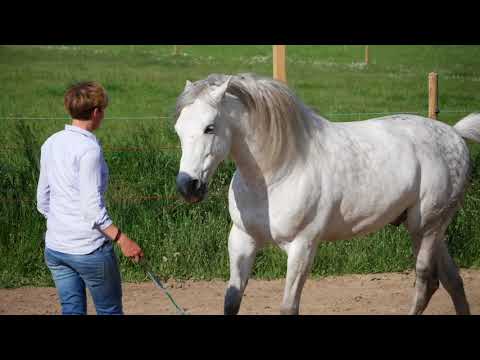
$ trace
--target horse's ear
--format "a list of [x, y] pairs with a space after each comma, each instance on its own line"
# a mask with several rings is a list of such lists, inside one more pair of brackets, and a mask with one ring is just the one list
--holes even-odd
[[186, 82], [185, 86], [184, 91], [188, 90], [193, 84], [190, 80], [186, 80]]
[[231, 80], [232, 76], [229, 76], [226, 81], [215, 89], [210, 93], [211, 98], [213, 99], [216, 104], [219, 104], [223, 98], [227, 90]]

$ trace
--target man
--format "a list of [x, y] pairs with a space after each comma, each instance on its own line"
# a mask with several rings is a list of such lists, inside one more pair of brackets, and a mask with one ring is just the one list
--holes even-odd
[[67, 91], [64, 98], [64, 105], [72, 119], [72, 123], [46, 140], [41, 149], [41, 166], [37, 192], [37, 209], [47, 220], [47, 230], [45, 236], [45, 261], [53, 276], [62, 307], [62, 314], [86, 314], [86, 286], [90, 291], [98, 314], [123, 314], [121, 280], [118, 264], [112, 243], [117, 243], [124, 255], [137, 262], [143, 257], [143, 252], [137, 244], [115, 226], [107, 213], [104, 198], [108, 182], [108, 168], [103, 156], [102, 147], [93, 133], [101, 125], [108, 102], [108, 96], [104, 88], [97, 82], [83, 82], [72, 86]]

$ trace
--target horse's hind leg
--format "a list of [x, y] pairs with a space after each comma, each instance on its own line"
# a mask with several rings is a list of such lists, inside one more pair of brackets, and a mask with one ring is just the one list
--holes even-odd
[[415, 299], [409, 314], [421, 314], [425, 309], [433, 294], [439, 288], [439, 280], [451, 297], [455, 307], [457, 314], [469, 314], [469, 307], [467, 302], [462, 280], [456, 266], [448, 252], [445, 240], [445, 231], [454, 213], [444, 214], [442, 221], [436, 224], [430, 220], [427, 231], [425, 225], [421, 225], [420, 207], [415, 205], [409, 212], [406, 225], [412, 237], [414, 253], [416, 261]]
[[415, 289], [415, 294], [413, 303], [411, 308], [409, 314], [414, 315], [421, 315], [426, 308], [431, 298], [439, 286], [437, 262], [436, 264], [437, 248], [436, 243], [437, 236], [433, 234], [429, 235], [423, 236], [413, 236], [413, 241], [414, 253], [416, 260], [415, 268], [416, 272]]
[[455, 307], [456, 313], [459, 315], [470, 315], [469, 305], [466, 298], [463, 282], [460, 276], [459, 271], [449, 253], [445, 242], [441, 241], [438, 248], [439, 255], [437, 259], [439, 272], [440, 281], [451, 297]]
[[312, 242], [304, 241], [304, 239], [296, 238], [289, 246], [287, 250], [288, 258], [286, 282], [284, 291], [284, 295], [280, 311], [281, 315], [298, 315], [300, 299], [302, 291], [312, 265], [316, 251], [316, 245]]
[[233, 225], [229, 236], [228, 247], [230, 262], [230, 278], [225, 296], [224, 307], [224, 315], [234, 315], [238, 314], [243, 294], [248, 281], [255, 258], [258, 246], [254, 239]]

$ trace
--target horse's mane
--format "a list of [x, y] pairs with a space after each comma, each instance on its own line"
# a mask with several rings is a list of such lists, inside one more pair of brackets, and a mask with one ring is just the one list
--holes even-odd
[[[295, 158], [299, 156], [303, 158], [308, 148], [313, 130], [316, 126], [309, 115], [313, 112], [284, 84], [270, 78], [260, 77], [253, 74], [240, 74], [232, 77], [227, 92], [239, 99], [246, 108], [249, 114], [250, 125], [255, 132], [255, 137], [268, 164], [264, 170], [271, 170], [288, 163]], [[205, 95], [208, 88], [221, 85], [229, 76], [221, 74], [212, 74], [205, 79], [195, 82], [179, 96], [176, 106], [176, 117], [178, 117], [183, 108], [191, 104], [198, 98]], [[208, 101], [208, 95], [204, 98]]]

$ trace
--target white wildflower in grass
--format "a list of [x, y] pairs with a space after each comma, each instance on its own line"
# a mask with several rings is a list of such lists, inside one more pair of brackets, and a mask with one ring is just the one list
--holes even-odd
[[353, 62], [347, 66], [353, 70], [362, 70], [366, 68], [367, 66], [367, 64], [363, 62]]

